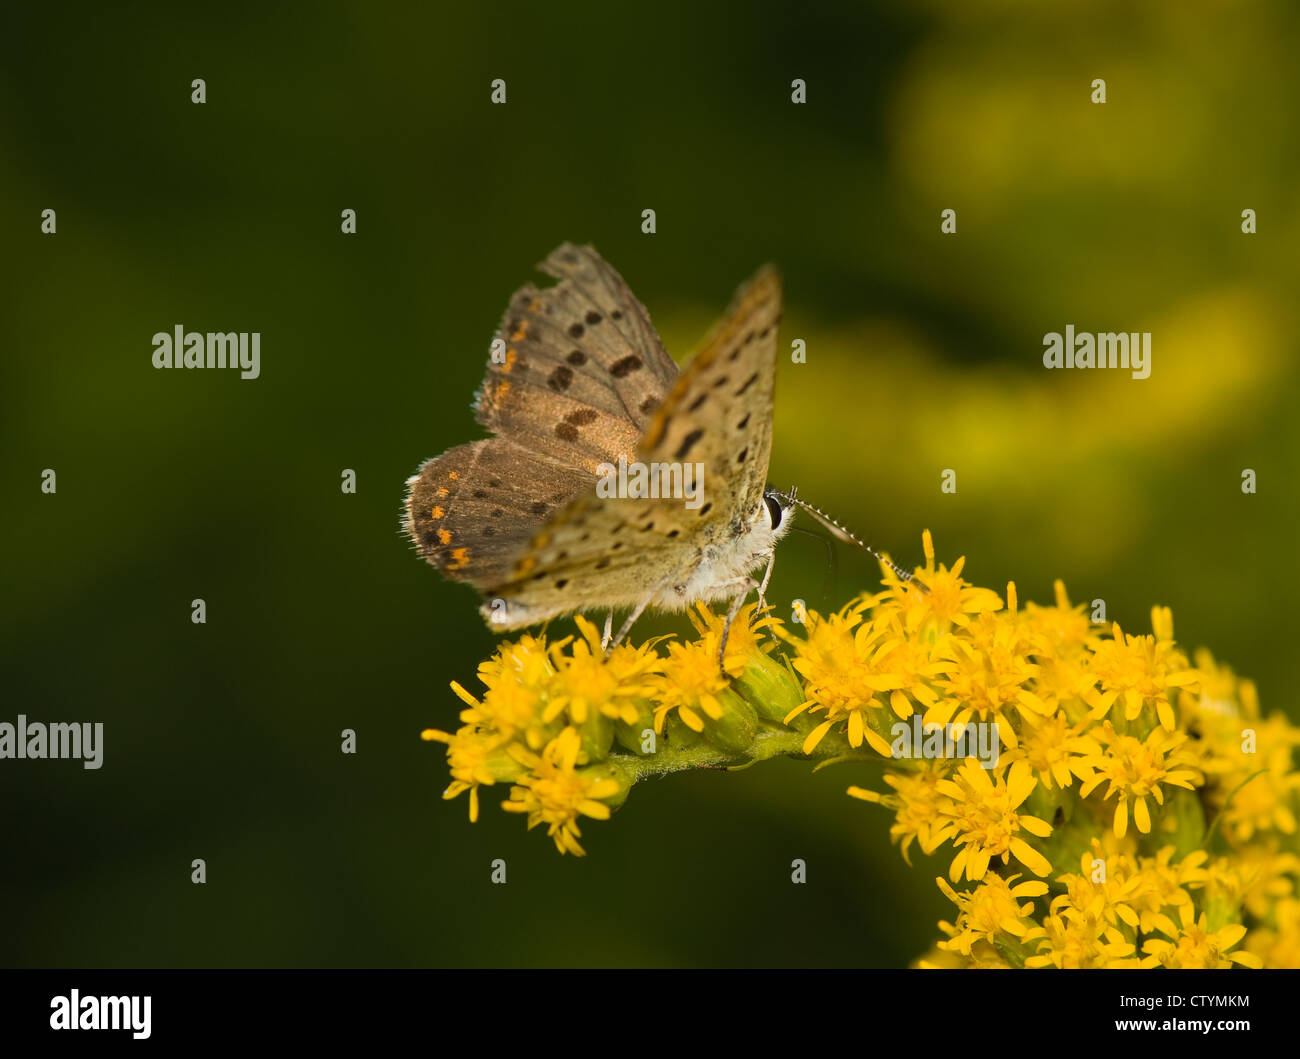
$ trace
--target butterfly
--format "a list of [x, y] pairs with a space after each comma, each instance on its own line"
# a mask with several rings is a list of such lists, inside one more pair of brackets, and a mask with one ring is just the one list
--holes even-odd
[[[646, 608], [681, 610], [699, 602], [731, 601], [719, 650], [720, 665], [731, 623], [752, 590], [763, 603], [778, 541], [788, 530], [796, 500], [768, 486], [777, 332], [781, 314], [781, 283], [775, 268], [765, 267], [738, 291], [727, 313], [680, 373], [641, 305], [618, 273], [591, 247], [565, 243], [538, 267], [559, 282], [547, 288], [526, 285], [515, 293], [496, 333], [488, 369], [474, 406], [478, 421], [495, 436], [456, 447], [424, 463], [407, 482], [404, 529], [422, 556], [452, 580], [468, 582], [486, 598], [481, 610], [490, 627], [509, 631], [575, 612], [607, 608], [604, 643], [620, 643]], [[609, 468], [628, 464], [646, 469], [695, 467], [697, 492], [689, 498], [632, 488], [610, 495]], [[617, 636], [611, 639], [613, 611], [630, 611]], [[750, 575], [765, 565], [761, 582]]]

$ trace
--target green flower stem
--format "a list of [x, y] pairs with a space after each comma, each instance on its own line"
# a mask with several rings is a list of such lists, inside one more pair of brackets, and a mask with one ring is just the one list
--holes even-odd
[[806, 760], [846, 759], [879, 760], [878, 755], [864, 747], [854, 750], [843, 737], [826, 736], [809, 756], [802, 754], [802, 748], [807, 732], [792, 728], [778, 728], [760, 724], [751, 743], [742, 753], [728, 751], [706, 742], [680, 747], [667, 745], [652, 755], [613, 754], [592, 768], [607, 768], [628, 787], [643, 779], [699, 768], [724, 768], [742, 766], [780, 756], [800, 757]]

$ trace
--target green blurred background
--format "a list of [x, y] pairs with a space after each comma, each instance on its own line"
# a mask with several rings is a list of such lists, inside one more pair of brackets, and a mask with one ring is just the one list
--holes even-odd
[[[1152, 603], [1172, 605], [1177, 635], [1257, 678], [1264, 706], [1294, 711], [1297, 473], [1296, 245], [1300, 245], [1299, 10], [1291, 3], [1004, 3], [984, 5], [462, 5], [404, 9], [330, 3], [281, 11], [260, 4], [5, 12], [0, 180], [4, 608], [2, 719], [104, 721], [105, 767], [88, 772], [71, 762], [1, 761], [0, 962], [7, 965], [837, 965], [901, 966], [922, 952], [951, 913], [924, 859], [909, 871], [888, 842], [889, 814], [843, 796], [849, 783], [881, 786], [871, 769], [783, 763], [648, 782], [610, 822], [585, 826], [586, 860], [563, 857], [488, 795], [479, 824], [441, 797], [447, 765], [418, 731], [457, 723], [451, 679], [467, 684], [493, 644], [469, 592], [420, 563], [396, 531], [404, 480], [423, 459], [481, 434], [468, 407], [506, 299], [561, 240], [590, 241], [626, 276], [679, 360], [689, 353], [743, 278], [773, 260], [787, 280], [783, 343], [807, 341], [807, 364], [780, 363], [772, 474], [907, 564], [920, 560], [921, 529], [977, 583], [1048, 603], [1057, 576], [1077, 600], [1100, 598], [1128, 631], [1147, 632]], [[174, 326], [262, 332], [262, 378], [151, 368], [151, 335]], [[1044, 371], [1041, 336], [1071, 323], [1081, 330], [1153, 331], [1153, 375]], [[828, 595], [823, 546], [799, 535], [783, 543], [772, 598], [836, 607], [878, 575], [870, 560], [844, 552]], [[689, 630], [672, 616], [644, 622], [638, 634]], [[494, 857], [508, 860], [509, 884], [488, 884]], [[359, 754], [339, 754], [342, 728], [357, 729]], [[358, 235], [339, 234], [341, 209], [357, 210]], [[58, 235], [39, 234], [42, 209], [57, 209]], [[488, 103], [494, 77], [508, 81], [508, 104]], [[790, 885], [793, 858], [808, 861], [808, 885]], [[359, 472], [356, 496], [339, 492], [342, 468]], [[194, 857], [207, 859], [208, 885], [190, 885]], [[939, 234], [942, 209], [957, 210], [958, 234]], [[1243, 497], [1239, 474], [1255, 468], [1260, 492]], [[208, 624], [190, 624], [193, 597], [207, 600]], [[658, 234], [640, 234], [642, 209], [657, 210]], [[1259, 234], [1241, 234], [1242, 209], [1257, 210]], [[958, 493], [939, 493], [942, 469], [957, 470]], [[794, 77], [807, 80], [807, 105], [789, 102]], [[45, 467], [58, 471], [57, 495], [39, 492]], [[207, 80], [207, 104], [189, 102], [194, 77]], [[1095, 77], [1109, 86], [1105, 106], [1088, 101]]]

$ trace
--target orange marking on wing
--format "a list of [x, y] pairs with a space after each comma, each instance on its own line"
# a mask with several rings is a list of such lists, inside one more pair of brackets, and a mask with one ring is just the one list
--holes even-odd
[[448, 565], [448, 570], [459, 570], [468, 564], [469, 560], [469, 550], [465, 547], [460, 547], [452, 550], [452, 560]]
[[445, 545], [450, 542], [452, 535], [449, 530], [443, 529], [437, 530], [437, 535], [440, 542]]
[[506, 358], [501, 370], [504, 374], [511, 372], [518, 358], [517, 350], [509, 347], [506, 352]]
[[537, 564], [537, 560], [533, 557], [530, 556], [518, 561], [516, 568], [519, 574], [528, 574]]
[[449, 494], [449, 490], [445, 487], [438, 487], [435, 492], [435, 495], [440, 498], [446, 498]]
[[431, 514], [434, 520], [442, 519], [445, 515], [445, 509], [440, 506], [433, 506]]
[[453, 470], [449, 472], [448, 477], [451, 480], [455, 481], [459, 480], [459, 473]]
[[517, 342], [526, 337], [528, 322], [524, 321], [520, 325], [516, 331], [510, 336], [510, 341]]

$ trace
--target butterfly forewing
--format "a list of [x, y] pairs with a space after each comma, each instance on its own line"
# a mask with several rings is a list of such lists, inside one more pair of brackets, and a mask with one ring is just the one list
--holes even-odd
[[546, 290], [529, 285], [515, 293], [495, 337], [504, 348], [501, 361], [491, 363], [475, 407], [480, 422], [499, 435], [509, 437], [534, 451], [577, 464], [593, 474], [597, 465], [622, 455], [631, 458], [644, 431], [677, 376], [677, 367], [664, 349], [645, 311], [618, 274], [590, 248], [563, 244], [539, 267], [561, 281]]
[[711, 517], [726, 520], [749, 515], [762, 501], [769, 467], [777, 334], [781, 313], [781, 289], [778, 271], [768, 266], [739, 292], [727, 314], [677, 381], [649, 428], [640, 447], [642, 461], [702, 462]]

